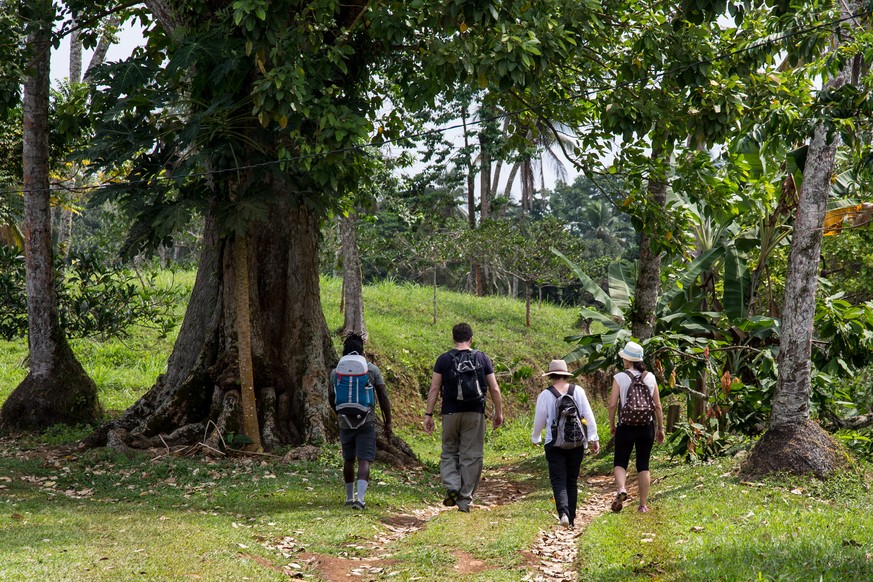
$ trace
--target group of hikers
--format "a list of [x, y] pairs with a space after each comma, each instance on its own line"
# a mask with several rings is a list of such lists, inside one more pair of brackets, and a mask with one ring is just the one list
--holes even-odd
[[[429, 435], [435, 429], [434, 416], [438, 399], [442, 423], [441, 482], [446, 492], [442, 504], [469, 513], [482, 474], [486, 425], [486, 404], [489, 396], [492, 403], [492, 427], [497, 429], [504, 422], [502, 397], [491, 360], [486, 354], [472, 348], [473, 332], [467, 323], [459, 323], [452, 328], [454, 348], [440, 355], [435, 362], [422, 425]], [[551, 383], [537, 398], [531, 439], [534, 445], [543, 443], [559, 524], [574, 529], [578, 495], [577, 481], [586, 449], [596, 456], [600, 450], [596, 420], [584, 390], [570, 381], [573, 376], [564, 360], [554, 359], [543, 376]], [[347, 506], [365, 510], [370, 465], [376, 456], [376, 400], [382, 411], [386, 436], [392, 435], [391, 408], [384, 380], [379, 369], [364, 358], [364, 341], [359, 335], [348, 335], [344, 341], [343, 356], [331, 374], [329, 398], [338, 416]], [[624, 368], [613, 376], [608, 411], [610, 431], [614, 438], [613, 474], [617, 493], [609, 508], [618, 513], [628, 499], [626, 480], [631, 453], [635, 450], [638, 490], [638, 512], [647, 512], [650, 483], [649, 461], [654, 444], [664, 441], [663, 413], [655, 377], [645, 369], [643, 348], [635, 342], [629, 342], [618, 352]]]

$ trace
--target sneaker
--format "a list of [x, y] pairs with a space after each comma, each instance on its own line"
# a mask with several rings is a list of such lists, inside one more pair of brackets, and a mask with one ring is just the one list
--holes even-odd
[[469, 513], [471, 509], [470, 510], [470, 506], [460, 506], [459, 504], [458, 509], [458, 511], [466, 513]]
[[358, 500], [355, 500], [352, 505], [352, 507], [356, 510], [362, 510], [366, 509], [366, 503]]
[[458, 491], [450, 488], [447, 492], [446, 496], [443, 501], [443, 505], [447, 507], [455, 506], [457, 503], [458, 495], [459, 495]]
[[620, 491], [616, 496], [615, 500], [612, 502], [611, 507], [612, 512], [617, 513], [621, 511], [623, 507], [623, 503], [628, 497], [626, 491]]
[[570, 525], [568, 516], [565, 514], [561, 514], [560, 517], [560, 525], [564, 527], [569, 527], [569, 524]]
[[347, 499], [345, 502], [345, 506], [348, 507], [354, 506], [355, 500], [351, 499]]
[[646, 513], [649, 512], [649, 508], [645, 505], [642, 505], [638, 507], [638, 512], [642, 513]]

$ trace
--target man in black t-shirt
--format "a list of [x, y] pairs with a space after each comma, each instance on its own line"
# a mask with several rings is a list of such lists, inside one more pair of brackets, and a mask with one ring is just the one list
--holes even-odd
[[502, 398], [491, 360], [483, 353], [472, 349], [472, 329], [467, 323], [460, 323], [452, 328], [454, 349], [439, 356], [434, 367], [431, 386], [428, 393], [424, 424], [425, 431], [430, 435], [434, 428], [433, 415], [437, 398], [441, 396], [442, 434], [442, 448], [440, 470], [442, 483], [447, 492], [443, 503], [447, 506], [457, 505], [460, 511], [468, 512], [482, 473], [484, 449], [486, 398], [474, 399], [458, 399], [460, 389], [454, 386], [458, 376], [456, 369], [459, 355], [473, 364], [478, 381], [491, 397], [494, 406], [493, 427], [498, 428], [503, 422]]

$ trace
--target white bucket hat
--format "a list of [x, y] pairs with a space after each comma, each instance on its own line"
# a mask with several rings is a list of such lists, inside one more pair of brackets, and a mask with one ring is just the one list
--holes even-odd
[[643, 361], [644, 353], [643, 347], [634, 342], [631, 341], [626, 344], [624, 348], [619, 351], [619, 356], [625, 360], [633, 362], [639, 362]]
[[572, 376], [573, 374], [569, 372], [565, 360], [561, 359], [557, 359], [551, 361], [549, 365], [548, 371], [541, 376], [555, 375], [568, 376]]

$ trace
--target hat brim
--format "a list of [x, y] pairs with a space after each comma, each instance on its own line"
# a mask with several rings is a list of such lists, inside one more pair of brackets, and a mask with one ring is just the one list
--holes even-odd
[[644, 358], [631, 355], [627, 353], [623, 349], [619, 351], [619, 356], [625, 360], [633, 362], [642, 362]]
[[542, 377], [554, 375], [567, 376], [573, 376], [573, 373], [561, 371], [550, 371], [552, 372], [547, 372], [541, 375], [544, 376]]

